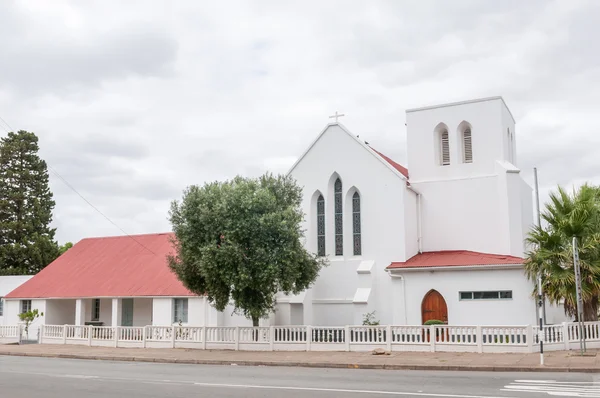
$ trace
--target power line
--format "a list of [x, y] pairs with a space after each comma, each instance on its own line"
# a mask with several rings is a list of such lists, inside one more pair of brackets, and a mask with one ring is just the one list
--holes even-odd
[[[117, 228], [124, 234], [131, 239], [154, 255], [158, 256], [157, 254], [136, 239], [125, 231], [102, 212], [87, 199], [61, 175], [47, 162], [46, 163], [48, 167], [62, 182], [74, 192], [84, 201], [97, 212], [113, 225]], [[0, 115], [0, 119], [11, 131], [15, 131], [14, 130]], [[0, 124], [0, 128], [1, 127], [8, 133], [10, 132], [5, 127]]]

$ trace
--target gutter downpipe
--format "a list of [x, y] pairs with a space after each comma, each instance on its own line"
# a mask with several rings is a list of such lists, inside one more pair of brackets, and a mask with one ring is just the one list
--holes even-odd
[[405, 285], [405, 277], [402, 275], [395, 274], [388, 269], [387, 271], [391, 278], [400, 278], [402, 282], [403, 297], [404, 317], [404, 325], [408, 325], [407, 316], [406, 292]]
[[418, 249], [418, 253], [421, 254], [422, 252], [422, 194], [415, 189], [410, 185], [407, 185], [408, 189], [415, 193], [417, 196], [417, 217]]

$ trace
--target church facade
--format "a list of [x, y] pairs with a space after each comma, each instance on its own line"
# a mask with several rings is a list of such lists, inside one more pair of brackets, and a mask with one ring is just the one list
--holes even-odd
[[[280, 298], [274, 324], [340, 325], [361, 324], [368, 313], [383, 324], [405, 324], [418, 325], [432, 319], [456, 325], [510, 325], [533, 324], [537, 323], [537, 307], [532, 295], [534, 284], [526, 278], [523, 269], [526, 236], [533, 222], [532, 188], [523, 180], [517, 164], [515, 120], [501, 96], [409, 110], [406, 110], [408, 169], [395, 162], [359, 138], [340, 123], [330, 123], [289, 171], [304, 189], [303, 210], [305, 214], [306, 248], [329, 259], [330, 265], [323, 269], [313, 288], [297, 296]], [[563, 321], [562, 309], [546, 305], [546, 321], [551, 323]]]
[[[406, 111], [408, 168], [397, 163], [365, 142], [338, 122], [327, 125], [289, 171], [303, 189], [305, 248], [330, 260], [311, 288], [295, 296], [278, 296], [275, 314], [261, 321], [261, 326], [282, 325], [342, 326], [362, 324], [366, 316], [385, 325], [418, 325], [434, 320], [453, 325], [528, 325], [538, 323], [538, 310], [533, 296], [534, 284], [524, 275], [525, 238], [533, 223], [532, 189], [522, 178], [516, 156], [515, 121], [501, 96], [410, 110]], [[218, 313], [206, 299], [189, 292], [169, 269], [165, 256], [173, 251], [171, 233], [84, 239], [35, 276], [10, 291], [2, 292], [0, 324], [13, 325], [18, 322], [18, 314], [32, 308], [45, 313], [32, 324], [30, 334], [34, 337], [41, 325], [164, 326], [182, 324], [192, 326], [251, 326], [251, 321], [232, 313], [233, 307]], [[562, 308], [545, 303], [546, 324], [566, 321]]]

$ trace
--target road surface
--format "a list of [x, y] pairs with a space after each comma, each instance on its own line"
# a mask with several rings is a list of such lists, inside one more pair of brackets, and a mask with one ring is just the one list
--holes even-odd
[[556, 373], [443, 372], [335, 369], [323, 369], [279, 367], [208, 366], [198, 365], [97, 361], [44, 358], [0, 356], [0, 397], [21, 398], [56, 398], [73, 397], [82, 398], [129, 397], [133, 398], [196, 397], [211, 397], [218, 398], [233, 397], [298, 398], [302, 397], [319, 398], [347, 397], [352, 398], [407, 397], [489, 398], [494, 397], [529, 397], [533, 398], [562, 396], [577, 397], [600, 397], [600, 376], [586, 374]]

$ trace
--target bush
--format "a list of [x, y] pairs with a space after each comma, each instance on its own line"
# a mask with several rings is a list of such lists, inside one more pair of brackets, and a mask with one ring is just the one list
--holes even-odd
[[423, 324], [427, 326], [432, 325], [442, 325], [446, 324], [442, 321], [438, 320], [429, 320], [427, 321]]

